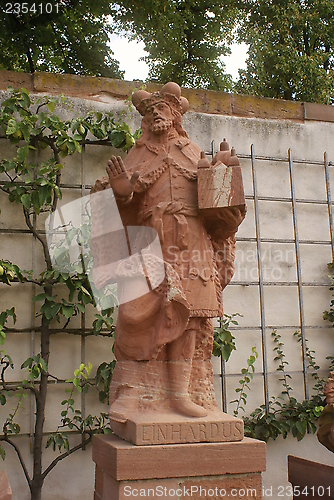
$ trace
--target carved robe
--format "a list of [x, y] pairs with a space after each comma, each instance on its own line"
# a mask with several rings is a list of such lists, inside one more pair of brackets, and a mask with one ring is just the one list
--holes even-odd
[[[126, 171], [130, 173], [140, 172], [133, 196], [127, 200], [117, 202], [124, 226], [146, 226], [154, 228], [158, 233], [166, 270], [166, 280], [161, 286], [140, 298], [120, 305], [116, 330], [115, 356], [119, 359], [147, 360], [164, 358], [163, 347], [183, 333], [190, 318], [202, 318], [202, 331], [213, 331], [206, 324], [206, 319], [216, 317], [222, 314], [222, 289], [233, 275], [234, 245], [234, 233], [237, 228], [227, 231], [222, 220], [217, 219], [217, 223], [213, 225], [210, 220], [210, 232], [216, 236], [212, 242], [204, 220], [198, 210], [197, 185], [197, 169], [201, 150], [196, 144], [172, 131], [169, 135], [168, 146], [147, 142], [135, 145], [124, 160]], [[220, 259], [216, 258], [220, 250]]]

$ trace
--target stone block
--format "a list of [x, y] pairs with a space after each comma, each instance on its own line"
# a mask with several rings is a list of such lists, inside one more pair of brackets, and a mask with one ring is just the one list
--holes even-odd
[[304, 109], [304, 116], [306, 120], [314, 120], [321, 121], [334, 122], [334, 111], [332, 107], [327, 105], [315, 103], [310, 103], [307, 102], [303, 103]]
[[329, 219], [328, 212], [328, 207], [324, 204], [297, 203], [296, 208], [299, 237], [300, 241], [304, 240], [315, 241], [330, 241]]
[[259, 211], [260, 233], [261, 238], [265, 239], [269, 238], [282, 239], [289, 239], [293, 240], [294, 236], [293, 227], [292, 204], [290, 202], [268, 201], [260, 200], [258, 203]]
[[[321, 165], [317, 165], [298, 163], [294, 163], [293, 167], [293, 171], [295, 195], [297, 199], [308, 199], [313, 200], [326, 201], [327, 199], [326, 187], [325, 170]], [[319, 160], [321, 160], [321, 156], [319, 154]]]
[[203, 498], [219, 499], [226, 497], [232, 497], [238, 499], [251, 499], [258, 500], [262, 499], [262, 481], [261, 474], [244, 474], [246, 475], [230, 476], [220, 476], [212, 478], [196, 478], [196, 480], [186, 479], [180, 486], [184, 493], [180, 496], [180, 500], [187, 498], [189, 492], [190, 492], [192, 500], [199, 500]]
[[219, 411], [210, 411], [206, 417], [196, 418], [189, 418], [170, 412], [158, 414], [156, 412], [138, 413], [134, 414], [133, 418], [128, 419], [125, 424], [111, 420], [111, 427], [116, 434], [127, 441], [136, 445], [168, 444], [185, 443], [240, 441], [243, 439], [243, 421]]
[[15, 88], [19, 88], [23, 87], [30, 91], [34, 90], [33, 89], [33, 79], [34, 75], [26, 73], [14, 71], [0, 70], [0, 89], [6, 90], [8, 86]]
[[232, 312], [241, 312], [243, 316], [237, 318], [239, 326], [250, 327], [257, 327], [261, 324], [260, 317], [259, 286], [255, 285], [245, 286], [235, 284], [237, 285], [229, 286], [224, 290], [224, 310], [230, 314]]
[[269, 197], [267, 196], [282, 198], [290, 198], [291, 196], [289, 168], [288, 162], [276, 161], [264, 161], [256, 160], [255, 164], [258, 193], [258, 197]]
[[11, 500], [12, 498], [12, 492], [8, 479], [7, 474], [5, 470], [4, 470], [0, 472], [0, 500]]
[[[226, 443], [207, 443], [143, 446], [135, 446], [122, 440], [115, 436], [95, 436], [93, 443], [93, 459], [96, 464], [96, 488], [94, 500], [123, 500], [127, 498], [146, 497], [162, 497], [168, 500], [191, 498], [195, 500], [202, 498], [212, 498], [216, 500], [226, 497], [231, 497], [239, 499], [250, 498], [258, 500], [262, 499], [262, 482], [261, 473], [266, 467], [265, 451], [266, 447], [264, 442], [246, 438], [240, 442]], [[103, 492], [101, 495], [101, 473], [103, 477]]]
[[283, 326], [295, 326], [299, 325], [299, 314], [298, 291], [297, 286], [279, 287], [267, 285], [269, 286], [264, 286], [264, 297], [266, 306], [265, 309], [265, 317], [267, 328]]
[[[240, 158], [239, 156], [242, 172], [243, 181], [244, 187], [244, 192], [246, 196], [253, 196], [253, 184], [252, 171], [252, 167], [251, 160], [248, 158]], [[236, 152], [239, 153], [239, 151]]]
[[229, 474], [244, 474], [260, 472], [265, 470], [265, 443], [254, 439], [246, 438], [239, 442], [178, 444], [160, 445], [136, 446], [125, 441], [114, 435], [95, 435], [93, 442], [93, 461], [107, 474], [117, 481], [176, 478], [184, 477], [211, 476]]
[[98, 466], [96, 466], [95, 473], [95, 491], [98, 495], [103, 496], [103, 487], [104, 481], [103, 483], [104, 477], [103, 470]]
[[[180, 500], [191, 497], [192, 500], [198, 500], [202, 498], [211, 498], [214, 500], [225, 497], [231, 497], [239, 499], [250, 498], [254, 500], [258, 500], [262, 498], [262, 486], [261, 475], [258, 473], [239, 476], [218, 476], [213, 478], [203, 477], [191, 479], [187, 478], [160, 480], [136, 481], [125, 481], [117, 482], [109, 476], [105, 475], [106, 478], [104, 492], [102, 500], [125, 500], [129, 498], [141, 497], [148, 498], [161, 497], [165, 500]], [[96, 496], [97, 500], [100, 500], [101, 496]]]
[[319, 282], [329, 286], [328, 274], [329, 274], [327, 265], [332, 259], [331, 245], [319, 244], [315, 244], [311, 245], [307, 244], [300, 244], [301, 271], [303, 283]]

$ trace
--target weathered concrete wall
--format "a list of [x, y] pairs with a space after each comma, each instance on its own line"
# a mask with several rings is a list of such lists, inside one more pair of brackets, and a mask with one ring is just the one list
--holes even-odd
[[[322, 320], [323, 310], [328, 308], [331, 296], [327, 286], [327, 264], [332, 257], [323, 154], [327, 151], [329, 161], [334, 161], [334, 110], [330, 107], [192, 90], [183, 92], [188, 97], [191, 107], [184, 119], [184, 125], [191, 139], [209, 153], [214, 139], [216, 150], [224, 136], [241, 156], [248, 214], [238, 233], [236, 272], [233, 282], [225, 291], [224, 300], [225, 311], [230, 314], [236, 312], [244, 315], [238, 319], [240, 328], [235, 332], [237, 348], [227, 365], [227, 401], [234, 399], [240, 372], [251, 352], [251, 347], [256, 344], [259, 354], [247, 406], [248, 413], [263, 402], [261, 326], [253, 184], [250, 147], [253, 143], [256, 157], [255, 163], [257, 176], [258, 203], [264, 287], [264, 304], [268, 357], [268, 374], [269, 396], [278, 395], [282, 388], [273, 358], [272, 328], [279, 328], [284, 343], [295, 397], [303, 398], [302, 361], [300, 348], [292, 334], [300, 326], [295, 249], [288, 154], [291, 147], [293, 159], [305, 161], [294, 165], [296, 204], [301, 262], [306, 332], [310, 348], [316, 350], [316, 359], [325, 376], [328, 365], [327, 355], [332, 354], [334, 345], [332, 329]], [[36, 94], [67, 94], [72, 107], [62, 106], [58, 112], [63, 115], [81, 114], [90, 109], [118, 112], [125, 107], [123, 102], [136, 84], [97, 78], [82, 78], [65, 75], [37, 74], [33, 76], [0, 71], [0, 89], [4, 91], [9, 84], [15, 87], [23, 86]], [[46, 480], [43, 500], [58, 500], [60, 493], [63, 500], [93, 498], [93, 466], [89, 448], [84, 452], [78, 452], [58, 465]], [[26, 227], [23, 218], [0, 192], [0, 230], [10, 230], [0, 235], [0, 254], [27, 269], [39, 269], [42, 257], [39, 248], [34, 256], [32, 237], [18, 232]], [[264, 486], [276, 488], [276, 499], [278, 486], [287, 486], [286, 456], [288, 452], [329, 464], [333, 456], [317, 443], [315, 436], [307, 436], [301, 444], [291, 439], [268, 444], [268, 470], [264, 476]], [[81, 196], [81, 183], [83, 175], [87, 193], [97, 177], [104, 175], [106, 163], [113, 148], [87, 145], [83, 172], [80, 156], [66, 158], [62, 182], [66, 185], [62, 204]], [[32, 289], [14, 285], [11, 289], [0, 287], [1, 308], [19, 304], [21, 312], [17, 326], [26, 332], [9, 335], [5, 348], [12, 354], [17, 367], [31, 354]], [[80, 364], [82, 347], [80, 336], [60, 333], [52, 337], [50, 370], [63, 378], [72, 376], [73, 368]], [[13, 498], [28, 499], [28, 491], [15, 454], [8, 449], [8, 457], [2, 467], [6, 468], [13, 491]], [[110, 339], [88, 337], [85, 342], [86, 360], [92, 361], [95, 370], [100, 362], [107, 359], [111, 350]], [[46, 433], [58, 426], [64, 387], [54, 384], [50, 388], [46, 420]], [[31, 408], [27, 401], [19, 419], [23, 433], [29, 433]], [[106, 411], [106, 407], [88, 395], [86, 402], [86, 413]], [[219, 360], [214, 360], [217, 398], [221, 399]], [[130, 119], [134, 130], [140, 126], [140, 116], [134, 111]], [[28, 437], [22, 437], [25, 458], [30, 459]], [[10, 151], [0, 138], [0, 157], [8, 156]], [[334, 190], [334, 171], [331, 165], [329, 169], [331, 189]], [[53, 458], [49, 449], [45, 454], [45, 465]], [[93, 320], [94, 310], [87, 313], [86, 324]], [[34, 345], [38, 353], [38, 335], [34, 334]], [[11, 380], [15, 381], [19, 372], [15, 368]], [[228, 404], [228, 411], [232, 412], [235, 405]], [[81, 327], [76, 319], [74, 326]]]

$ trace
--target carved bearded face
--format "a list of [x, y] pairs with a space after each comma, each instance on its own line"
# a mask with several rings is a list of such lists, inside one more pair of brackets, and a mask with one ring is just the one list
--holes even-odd
[[147, 117], [149, 121], [149, 128], [152, 133], [159, 135], [164, 133], [168, 131], [173, 125], [173, 116], [170, 107], [164, 102], [161, 101], [149, 107], [146, 112]]

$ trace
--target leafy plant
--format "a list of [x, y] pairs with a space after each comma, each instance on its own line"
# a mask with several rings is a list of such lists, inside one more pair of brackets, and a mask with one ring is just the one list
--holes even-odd
[[106, 400], [109, 402], [109, 389], [114, 368], [115, 368], [116, 362], [114, 359], [110, 363], [104, 362], [100, 364], [97, 370], [95, 380], [96, 385], [99, 390], [99, 398], [102, 403]]
[[178, 2], [170, 0], [149, 0], [144, 3], [139, 3], [122, 0], [122, 2], [112, 5], [112, 15], [116, 26], [119, 32], [126, 32], [130, 38], [143, 41], [148, 54], [145, 59], [149, 67], [149, 79], [156, 82], [165, 83], [173, 81], [184, 87], [199, 88], [205, 88], [215, 90], [230, 90], [232, 81], [230, 75], [225, 74], [225, 66], [220, 57], [229, 53], [228, 43], [233, 39], [233, 30], [238, 14], [237, 6], [231, 2], [214, 0], [210, 2], [199, 0], [195, 3], [190, 1]]
[[289, 385], [288, 380], [289, 378], [291, 381], [291, 375], [285, 371], [285, 367], [289, 364], [285, 359], [285, 355], [283, 349], [284, 345], [281, 339], [281, 335], [277, 334], [277, 330], [273, 330], [271, 334], [272, 335], [275, 346], [273, 349], [275, 353], [274, 361], [279, 361], [279, 364], [276, 370], [282, 374], [282, 378], [278, 379], [282, 382], [283, 388], [281, 394], [287, 396], [291, 400], [291, 395], [292, 387]]
[[110, 3], [106, 0], [102, 0], [98, 2], [79, 2], [75, 0], [63, 0], [51, 4], [30, 2], [15, 5], [2, 3], [0, 11], [0, 20], [1, 26], [0, 43], [2, 48], [0, 56], [0, 68], [5, 69], [32, 73], [36, 71], [49, 71], [55, 73], [62, 73], [101, 76], [112, 78], [123, 78], [124, 72], [119, 70], [119, 63], [112, 57], [113, 53], [108, 46], [109, 35], [113, 33], [113, 27], [110, 22]]
[[[245, 435], [266, 441], [266, 442], [271, 438], [275, 440], [281, 434], [284, 439], [291, 433], [298, 441], [302, 440], [307, 432], [315, 433], [317, 429], [316, 423], [322, 412], [326, 403], [325, 399], [322, 393], [325, 381], [325, 378], [320, 378], [318, 372], [320, 368], [316, 363], [314, 354], [316, 353], [309, 348], [305, 338], [306, 348], [306, 355], [308, 362], [307, 369], [313, 369], [312, 376], [316, 382], [313, 388], [315, 392], [309, 400], [304, 400], [300, 402], [290, 394], [293, 390], [289, 383], [291, 377], [286, 371], [288, 363], [285, 359], [285, 355], [283, 350], [284, 345], [279, 334], [274, 329], [272, 336], [274, 343], [275, 360], [279, 362], [277, 369], [283, 376], [279, 379], [282, 383], [282, 390], [280, 395], [276, 397], [272, 397], [269, 402], [269, 410], [263, 405], [253, 411], [250, 416], [244, 417], [245, 431]], [[300, 344], [301, 342], [301, 333], [297, 331], [294, 336]], [[330, 371], [334, 366], [334, 357], [330, 356], [326, 358], [331, 361]]]
[[235, 86], [236, 92], [258, 95], [266, 97], [331, 104], [333, 100], [333, 48], [334, 44], [333, 29], [333, 3], [328, 0], [316, 0], [311, 2], [288, 0], [281, 2], [274, 2], [246, 0], [238, 5], [243, 15], [238, 27], [239, 39], [248, 45], [248, 56], [245, 70], [239, 70], [240, 77]]
[[245, 411], [245, 407], [247, 403], [247, 397], [246, 388], [249, 392], [250, 388], [249, 384], [253, 378], [255, 370], [254, 366], [255, 362], [258, 357], [258, 353], [255, 345], [252, 348], [252, 353], [247, 360], [247, 367], [241, 369], [241, 375], [244, 375], [239, 381], [239, 387], [236, 388], [235, 391], [239, 396], [238, 398], [231, 401], [231, 403], [236, 403], [237, 405], [233, 412], [234, 416], [238, 416], [240, 410]]
[[226, 314], [218, 319], [219, 326], [215, 327], [214, 330], [213, 351], [213, 355], [218, 357], [221, 356], [224, 361], [228, 361], [232, 352], [232, 351], [236, 349], [235, 338], [232, 334], [230, 330], [230, 324], [238, 325], [238, 322], [233, 318], [242, 316], [238, 313], [234, 313], [231, 315]]
[[[334, 294], [332, 294], [332, 298], [333, 297], [331, 301], [329, 310], [325, 310], [323, 313], [323, 319], [326, 320], [331, 321], [329, 322], [334, 323]], [[334, 279], [333, 272], [334, 264], [333, 262], [327, 264], [328, 269], [332, 272], [331, 273], [328, 277], [330, 281], [330, 285], [329, 289], [330, 291], [334, 291]]]
[[[107, 144], [127, 150], [134, 142], [125, 114], [117, 118], [110, 113], [90, 112], [84, 116], [62, 119], [55, 112], [57, 104], [65, 104], [64, 99], [46, 97], [33, 99], [24, 88], [20, 91], [8, 88], [9, 97], [2, 102], [0, 112], [0, 125], [7, 139], [16, 149], [12, 156], [3, 158], [0, 162], [0, 190], [7, 195], [9, 202], [16, 205], [22, 212], [28, 231], [42, 247], [45, 263], [44, 269], [38, 276], [34, 270], [24, 270], [18, 265], [5, 259], [0, 259], [0, 283], [5, 287], [10, 287], [13, 283], [34, 285], [38, 291], [34, 299], [37, 305], [36, 323], [32, 328], [40, 334], [40, 351], [23, 362], [21, 368], [27, 373], [18, 384], [7, 384], [6, 379], [8, 371], [14, 368], [13, 360], [4, 349], [7, 334], [22, 331], [15, 327], [16, 315], [21, 315], [20, 309], [10, 308], [0, 312], [0, 362], [1, 366], [0, 387], [0, 402], [3, 407], [17, 397], [13, 409], [5, 420], [0, 438], [0, 455], [5, 458], [5, 445], [11, 446], [16, 452], [29, 487], [32, 500], [40, 500], [42, 487], [46, 476], [60, 460], [84, 446], [95, 432], [108, 432], [106, 425], [106, 415], [83, 417], [74, 405], [74, 391], [86, 391], [91, 386], [103, 380], [101, 368], [98, 381], [88, 379], [92, 366], [82, 364], [74, 373], [74, 378], [66, 380], [59, 379], [49, 371], [50, 337], [64, 331], [71, 332], [71, 321], [76, 316], [85, 314], [86, 306], [96, 304], [92, 287], [84, 266], [73, 265], [70, 269], [60, 270], [54, 266], [44, 232], [40, 230], [39, 217], [46, 213], [54, 213], [62, 196], [61, 177], [63, 168], [62, 159], [81, 151], [86, 144]], [[62, 452], [43, 471], [42, 466], [43, 433], [48, 385], [49, 380], [70, 384], [69, 397], [63, 401], [63, 409], [60, 416], [60, 426], [48, 439], [47, 446]], [[33, 470], [31, 475], [25, 463], [15, 436], [20, 433], [20, 427], [16, 420], [24, 399], [30, 392], [35, 402], [35, 421], [32, 451], [33, 455]], [[102, 334], [112, 336], [114, 329], [112, 317], [113, 307], [104, 308], [96, 315], [92, 326], [85, 329], [85, 335]], [[84, 437], [81, 444], [71, 448], [66, 429], [78, 431]], [[43, 151], [43, 161], [38, 164], [36, 154]], [[69, 231], [66, 236], [70, 240], [78, 235]], [[79, 229], [84, 232], [87, 227], [83, 226]], [[62, 298], [58, 297], [61, 290]]]

